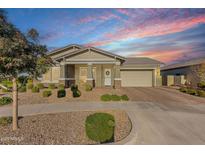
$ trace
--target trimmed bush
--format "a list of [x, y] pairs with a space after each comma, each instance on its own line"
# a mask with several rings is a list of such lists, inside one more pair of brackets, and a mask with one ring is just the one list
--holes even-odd
[[111, 95], [111, 100], [114, 101], [120, 101], [121, 99], [121, 97], [117, 95]]
[[9, 124], [13, 123], [12, 122], [12, 117], [0, 117], [0, 125], [4, 125], [2, 126]]
[[43, 92], [43, 97], [48, 97], [52, 95], [52, 94], [51, 90], [46, 90], [44, 91]]
[[183, 87], [182, 86], [179, 90], [182, 92], [187, 93], [188, 89]]
[[111, 95], [107, 94], [105, 94], [101, 96], [101, 100], [104, 101], [111, 101]]
[[57, 91], [57, 97], [59, 98], [67, 96], [66, 95], [66, 91], [63, 89], [61, 89]]
[[85, 90], [88, 91], [92, 91], [92, 86], [89, 84], [85, 84]]
[[73, 97], [80, 97], [81, 96], [81, 92], [78, 90], [74, 90], [72, 91], [73, 93]]
[[203, 97], [205, 97], [205, 91], [201, 90], [198, 90], [197, 92], [198, 96]]
[[8, 97], [4, 97], [0, 98], [0, 107], [2, 105], [6, 105], [12, 103], [13, 99], [12, 101], [12, 98]]
[[196, 85], [200, 88], [205, 88], [205, 82], [201, 81], [203, 82], [200, 82]]
[[29, 78], [27, 81], [27, 83], [33, 84], [33, 79]]
[[44, 89], [44, 84], [42, 83], [38, 83], [37, 86], [39, 89]]
[[71, 85], [71, 90], [72, 92], [78, 90], [78, 85]]
[[187, 93], [191, 95], [196, 95], [197, 93], [198, 92], [194, 89], [189, 89], [188, 88]]
[[36, 93], [40, 92], [39, 88], [36, 86], [35, 85], [32, 89], [33, 94], [34, 93]]
[[65, 85], [61, 84], [58, 85], [58, 89], [62, 90], [60, 89], [65, 89]]
[[129, 101], [129, 97], [126, 95], [122, 95], [121, 98], [121, 100], [125, 101]]
[[32, 84], [34, 83], [28, 83], [27, 85], [27, 89], [32, 89], [34, 85]]
[[17, 90], [20, 92], [26, 92], [27, 88], [26, 90], [26, 86], [22, 86]]
[[86, 126], [86, 135], [92, 140], [102, 143], [113, 142], [114, 140], [114, 134], [115, 120], [113, 116], [109, 114], [105, 113], [94, 113], [96, 114], [89, 115], [86, 119], [85, 128]]
[[50, 83], [48, 86], [49, 89], [55, 89], [56, 87], [54, 83]]

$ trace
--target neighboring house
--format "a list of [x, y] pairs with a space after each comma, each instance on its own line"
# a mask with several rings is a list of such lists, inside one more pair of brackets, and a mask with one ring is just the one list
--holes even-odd
[[200, 67], [201, 67], [202, 64], [205, 64], [205, 58], [197, 58], [199, 59], [194, 59], [187, 61], [175, 64], [169, 65], [162, 67], [161, 67], [162, 85], [168, 86], [173, 85], [182, 85], [186, 83], [186, 81], [194, 86], [196, 86], [200, 81], [200, 80], [196, 74], [196, 71], [193, 70], [195, 70]]
[[94, 87], [103, 87], [107, 86], [114, 87], [152, 87], [160, 85], [161, 80], [160, 75], [160, 66], [162, 63], [158, 61], [153, 59], [140, 57], [136, 58], [126, 58], [103, 50], [92, 47], [85, 47], [78, 45], [70, 45], [65, 47], [55, 50], [49, 53], [49, 54], [56, 64], [56, 66], [53, 66], [47, 73], [43, 75], [42, 82], [45, 83], [61, 83], [67, 86], [74, 84], [82, 85], [88, 83]]

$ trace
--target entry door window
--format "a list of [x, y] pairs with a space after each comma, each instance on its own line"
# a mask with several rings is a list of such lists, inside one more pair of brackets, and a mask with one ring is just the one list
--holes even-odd
[[105, 69], [104, 72], [105, 83], [103, 84], [106, 86], [111, 86], [111, 69]]

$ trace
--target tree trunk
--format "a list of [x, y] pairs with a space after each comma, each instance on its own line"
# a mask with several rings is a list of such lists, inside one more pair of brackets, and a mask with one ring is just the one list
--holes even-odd
[[18, 95], [17, 86], [17, 82], [16, 78], [13, 78], [12, 83], [13, 81], [13, 121], [12, 119], [13, 123], [13, 130], [16, 130], [18, 127]]

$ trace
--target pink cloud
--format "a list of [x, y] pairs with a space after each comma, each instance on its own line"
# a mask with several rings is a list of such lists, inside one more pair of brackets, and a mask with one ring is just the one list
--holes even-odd
[[156, 51], [145, 51], [138, 53], [137, 53], [132, 56], [143, 56], [148, 57], [159, 60], [159, 61], [167, 63], [172, 62], [178, 60], [181, 56], [182, 58], [185, 53], [187, 54], [188, 53], [182, 50], [167, 50], [165, 51], [160, 51], [162, 52]]
[[149, 23], [143, 23], [138, 25], [137, 22], [135, 23], [128, 22], [128, 23], [133, 26], [119, 29], [116, 32], [112, 33], [108, 33], [104, 35], [101, 41], [97, 41], [95, 42], [89, 43], [89, 45], [94, 46], [100, 46], [107, 45], [115, 41], [118, 41], [123, 39], [134, 38], [139, 38], [155, 36], [164, 35], [179, 32], [183, 31], [196, 25], [200, 23], [205, 23], [205, 16], [203, 15], [201, 16], [195, 17], [191, 17], [184, 19], [177, 20], [172, 22], [167, 22], [155, 20], [151, 20], [153, 21]]

